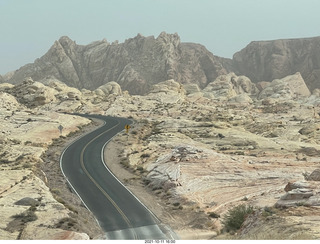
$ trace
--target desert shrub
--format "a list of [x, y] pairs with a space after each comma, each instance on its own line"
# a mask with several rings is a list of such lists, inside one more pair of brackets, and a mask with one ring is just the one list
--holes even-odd
[[150, 154], [146, 153], [143, 154], [139, 157], [144, 158], [149, 158], [150, 156]]
[[265, 217], [271, 216], [275, 213], [273, 209], [274, 208], [268, 207], [264, 207], [262, 212], [262, 216]]
[[224, 224], [224, 228], [227, 232], [231, 231], [235, 231], [239, 229], [249, 214], [250, 215], [254, 211], [252, 206], [248, 206], [243, 204], [241, 205], [239, 205], [229, 210], [227, 214], [223, 217], [223, 219], [222, 223]]
[[32, 168], [32, 164], [28, 162], [26, 163], [25, 163], [21, 166], [25, 169], [30, 168]]
[[181, 204], [179, 202], [175, 202], [174, 201], [173, 206], [179, 206]]
[[76, 225], [76, 221], [73, 218], [67, 217], [60, 219], [58, 223], [55, 226], [56, 228], [60, 228], [68, 230], [72, 228], [72, 227]]
[[220, 215], [214, 212], [210, 212], [209, 215], [210, 218], [220, 218]]
[[141, 166], [137, 166], [137, 170], [141, 172], [144, 172], [144, 168]]
[[31, 207], [26, 211], [22, 213], [18, 214], [12, 216], [13, 218], [21, 220], [24, 224], [25, 223], [37, 220], [37, 217], [35, 213], [36, 208], [37, 207], [33, 206]]
[[122, 158], [120, 161], [120, 163], [123, 167], [128, 168], [130, 167], [130, 164], [127, 158]]
[[60, 195], [61, 193], [60, 189], [54, 188], [50, 190], [52, 191], [51, 192], [57, 195]]

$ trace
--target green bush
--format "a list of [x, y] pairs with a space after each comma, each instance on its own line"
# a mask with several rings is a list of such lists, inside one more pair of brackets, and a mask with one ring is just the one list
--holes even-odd
[[254, 211], [252, 206], [247, 206], [243, 204], [238, 206], [237, 206], [229, 210], [227, 214], [224, 217], [222, 222], [224, 225], [224, 227], [227, 232], [239, 230], [241, 226], [249, 214], [250, 215]]

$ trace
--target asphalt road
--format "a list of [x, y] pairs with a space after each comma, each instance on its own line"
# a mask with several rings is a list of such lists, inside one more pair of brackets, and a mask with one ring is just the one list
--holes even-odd
[[62, 154], [60, 161], [61, 169], [68, 182], [85, 205], [95, 216], [99, 224], [106, 234], [106, 239], [126, 239], [130, 240], [139, 239], [176, 239], [177, 237], [170, 228], [160, 223], [154, 214], [150, 211], [129, 191], [115, 177], [104, 164], [103, 153], [104, 146], [111, 138], [124, 129], [126, 124], [131, 124], [131, 121], [123, 118], [119, 118], [96, 115], [83, 115], [81, 116], [95, 118], [105, 121], [104, 125], [90, 133], [83, 136], [67, 147]]

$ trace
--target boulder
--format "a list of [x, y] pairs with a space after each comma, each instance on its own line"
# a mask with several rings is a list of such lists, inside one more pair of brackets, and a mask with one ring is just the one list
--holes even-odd
[[40, 204], [39, 201], [34, 199], [35, 198], [26, 197], [19, 200], [20, 201], [15, 202], [16, 205], [29, 206], [38, 206]]
[[290, 99], [297, 97], [309, 97], [311, 94], [310, 90], [309, 90], [304, 81], [300, 73], [298, 71], [296, 74], [287, 76], [281, 79], [276, 79], [271, 82], [267, 83], [263, 82], [258, 83], [261, 90], [258, 96], [258, 99], [263, 100], [261, 99], [272, 98], [285, 100]]
[[[291, 183], [289, 182], [284, 189], [287, 193], [281, 197], [274, 206], [278, 207], [287, 207], [304, 205], [309, 206], [319, 206], [320, 204], [320, 185], [318, 182], [306, 181], [296, 181], [298, 182]], [[315, 178], [320, 171], [319, 169], [318, 173], [314, 173]]]
[[304, 127], [299, 130], [299, 133], [302, 135], [308, 135], [312, 133], [316, 133], [315, 132], [320, 130], [320, 124], [316, 124], [312, 125], [309, 125]]
[[312, 189], [304, 188], [297, 188], [287, 192], [287, 193], [279, 199], [284, 200], [296, 200], [307, 199], [314, 195], [313, 194]]
[[262, 100], [268, 98], [278, 99], [285, 100], [292, 99], [294, 95], [294, 94], [291, 90], [288, 84], [282, 80], [278, 79], [276, 80], [274, 80], [271, 82], [259, 93], [258, 98], [260, 100]]
[[228, 73], [230, 74], [220, 76], [214, 81], [208, 84], [203, 90], [204, 97], [221, 100], [228, 100], [237, 96], [242, 95], [234, 99], [235, 103], [238, 99], [239, 102], [252, 102], [247, 97], [258, 94], [258, 89], [247, 77], [243, 76], [238, 76], [233, 73]]
[[296, 181], [298, 182], [291, 183], [289, 182], [285, 187], [284, 189], [287, 193], [288, 192], [294, 189], [301, 188], [306, 188], [310, 187], [310, 184], [308, 182], [304, 181]]
[[307, 178], [308, 178], [308, 181], [320, 181], [320, 169], [318, 169], [314, 170]]
[[185, 98], [186, 91], [185, 90], [183, 86], [179, 83], [173, 80], [168, 80], [154, 85], [149, 93], [146, 97], [149, 100], [155, 100], [162, 103], [176, 103], [181, 100]]
[[121, 95], [122, 93], [122, 92], [121, 88], [119, 84], [113, 81], [111, 82], [109, 82], [104, 85], [101, 86], [94, 91], [96, 95], [103, 96], [108, 96], [112, 94], [117, 95]]
[[44, 105], [51, 102], [55, 101], [56, 99], [55, 94], [56, 96], [58, 92], [56, 90], [41, 83], [36, 81], [34, 81], [30, 78], [26, 78], [22, 83], [18, 84], [11, 88], [8, 92], [16, 97], [19, 102], [25, 105], [30, 108]]

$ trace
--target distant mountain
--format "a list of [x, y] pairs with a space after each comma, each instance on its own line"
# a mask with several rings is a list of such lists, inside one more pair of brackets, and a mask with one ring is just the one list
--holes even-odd
[[270, 81], [300, 72], [306, 84], [311, 91], [316, 88], [320, 88], [320, 37], [309, 38], [251, 42], [248, 46], [238, 52], [230, 59], [215, 56], [202, 45], [198, 44], [181, 42], [178, 34], [168, 34], [163, 32], [156, 38], [152, 36], [146, 37], [139, 34], [135, 37], [128, 39], [123, 43], [110, 43], [105, 40], [94, 42], [88, 45], [80, 45], [65, 36], [56, 41], [46, 54], [33, 63], [25, 65], [18, 70], [1, 78], [10, 83], [17, 84], [29, 76], [34, 80], [41, 80], [48, 77], [60, 80], [68, 85], [79, 89], [84, 88], [92, 90], [113, 80], [122, 86], [122, 90], [127, 90], [132, 94], [146, 94], [154, 84], [171, 79], [184, 84], [197, 84], [201, 89], [221, 75], [233, 72], [238, 75], [244, 75], [248, 77], [255, 83], [262, 81]]
[[313, 38], [289, 39], [269, 41], [255, 41], [250, 43], [249, 45], [233, 56], [233, 68], [236, 72], [236, 73], [244, 75], [250, 78], [253, 82], [264, 81], [270, 81], [300, 72], [307, 85], [310, 90], [317, 88], [320, 88], [320, 37], [315, 37]]
[[156, 39], [153, 36], [145, 37], [139, 34], [135, 37], [127, 40], [123, 43], [114, 42], [110, 44], [105, 40], [94, 42], [88, 45], [78, 45], [69, 38], [65, 36], [56, 41], [47, 53], [33, 63], [23, 66], [12, 75], [8, 82], [15, 84], [20, 82], [27, 77], [31, 77], [34, 80], [40, 80], [49, 77], [55, 78], [64, 82], [68, 85], [81, 89], [81, 88], [94, 89], [110, 81], [115, 81], [120, 84], [123, 90], [127, 90], [132, 94], [144, 94], [149, 91], [153, 84], [170, 79], [183, 83], [194, 83], [198, 85], [202, 88], [222, 74], [226, 74], [229, 70], [224, 68], [222, 64], [226, 59], [216, 57], [203, 46], [199, 44], [189, 43], [180, 43], [180, 37], [176, 34], [169, 34], [162, 32]]

